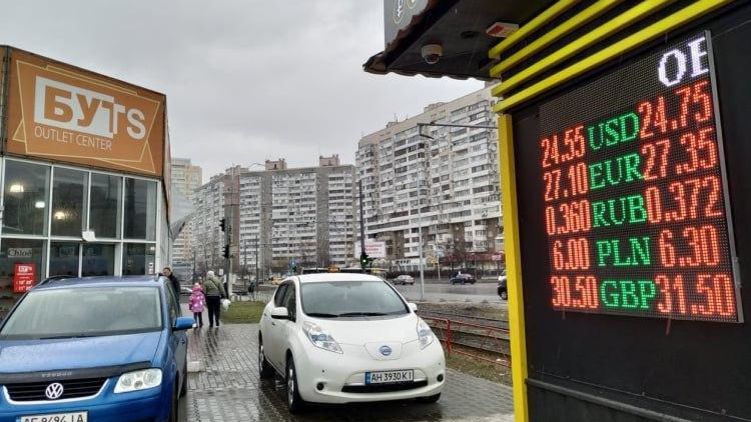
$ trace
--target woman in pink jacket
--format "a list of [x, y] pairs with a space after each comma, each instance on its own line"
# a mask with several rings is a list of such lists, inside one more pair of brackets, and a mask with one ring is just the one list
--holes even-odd
[[194, 319], [196, 326], [201, 327], [203, 326], [202, 315], [206, 302], [206, 300], [201, 286], [199, 283], [195, 283], [193, 287], [189, 302], [189, 308], [193, 313]]

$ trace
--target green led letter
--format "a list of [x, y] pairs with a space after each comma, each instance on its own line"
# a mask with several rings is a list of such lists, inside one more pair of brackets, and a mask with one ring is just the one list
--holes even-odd
[[639, 154], [635, 153], [631, 153], [622, 157], [625, 170], [625, 181], [630, 182], [636, 180], [642, 180], [643, 178], [642, 174], [639, 171], [640, 162], [641, 158]]
[[617, 116], [616, 118], [610, 119], [605, 122], [605, 132], [607, 136], [605, 138], [605, 144], [608, 146], [613, 146], [618, 144], [620, 140], [619, 127], [619, 122]]
[[635, 112], [630, 112], [619, 117], [620, 126], [621, 132], [621, 142], [627, 142], [636, 139], [640, 126], [639, 121], [639, 117]]
[[617, 199], [620, 203], [620, 218], [616, 217], [616, 199], [610, 199], [607, 201], [609, 210], [610, 218], [612, 222], [616, 225], [622, 225], [626, 220], [626, 215], [627, 197], [622, 197]]
[[605, 181], [603, 177], [602, 167], [602, 163], [596, 163], [589, 165], [590, 185], [590, 189], [593, 190], [599, 189], [605, 187], [606, 185]]
[[605, 259], [612, 255], [612, 251], [611, 244], [609, 240], [598, 240], [596, 244], [598, 259], [598, 266], [602, 267], [606, 266]]
[[636, 294], [636, 286], [634, 282], [630, 280], [622, 280], [619, 282], [620, 288], [622, 301], [621, 306], [624, 308], [637, 308], [639, 305], [639, 299]]
[[589, 144], [593, 151], [596, 151], [603, 147], [602, 134], [602, 123], [597, 125], [599, 129], [599, 137], [596, 137], [595, 133], [596, 129], [595, 130], [595, 125], [590, 126], [587, 128], [589, 137]]
[[645, 236], [641, 238], [629, 238], [629, 243], [632, 251], [632, 255], [633, 265], [651, 265], [650, 252], [650, 236]]
[[641, 194], [626, 197], [628, 203], [629, 213], [629, 223], [633, 224], [645, 222], [647, 218], [647, 212], [644, 206], [644, 199]]
[[606, 210], [606, 204], [601, 201], [592, 202], [593, 218], [593, 227], [609, 226], [610, 225], [604, 217]]
[[614, 261], [613, 265], [617, 267], [629, 266], [636, 265], [633, 261], [631, 256], [627, 256], [625, 260], [622, 260], [620, 254], [620, 240], [616, 239], [611, 240], [612, 246], [613, 251]]
[[656, 297], [656, 290], [655, 283], [650, 280], [639, 280], [637, 282], [639, 289], [639, 293], [641, 298], [641, 302], [639, 307], [642, 309], [648, 310], [652, 307], [650, 302]]
[[600, 298], [602, 303], [607, 307], [611, 308], [620, 306], [620, 296], [618, 291], [618, 287], [616, 281], [612, 280], [606, 280], [601, 283], [600, 289]]

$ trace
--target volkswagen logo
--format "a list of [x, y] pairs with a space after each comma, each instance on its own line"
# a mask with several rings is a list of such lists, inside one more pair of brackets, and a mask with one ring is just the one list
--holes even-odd
[[45, 396], [51, 400], [55, 400], [61, 397], [63, 393], [64, 389], [62, 384], [57, 382], [48, 385], [45, 391]]
[[379, 348], [379, 352], [384, 356], [390, 356], [392, 352], [392, 350], [389, 346], [385, 345], [384, 345]]

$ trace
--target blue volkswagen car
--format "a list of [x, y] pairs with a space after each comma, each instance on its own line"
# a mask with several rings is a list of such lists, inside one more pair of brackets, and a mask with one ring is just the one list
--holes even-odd
[[49, 280], [41, 283], [25, 294], [0, 324], [0, 422], [61, 422], [178, 421], [178, 399], [186, 393], [187, 336], [185, 330], [192, 327], [192, 317], [181, 317], [179, 302], [165, 278], [144, 277], [138, 278], [95, 277]]

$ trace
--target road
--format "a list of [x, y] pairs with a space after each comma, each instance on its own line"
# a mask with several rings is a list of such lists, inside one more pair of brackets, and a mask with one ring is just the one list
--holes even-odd
[[[471, 285], [451, 285], [445, 280], [441, 281], [437, 280], [425, 280], [425, 300], [430, 301], [439, 301], [442, 299], [446, 301], [504, 303], [497, 294], [497, 284], [494, 282], [482, 282]], [[399, 285], [395, 287], [409, 300], [420, 300], [420, 290], [419, 279], [416, 279], [416, 284], [407, 286]]]

